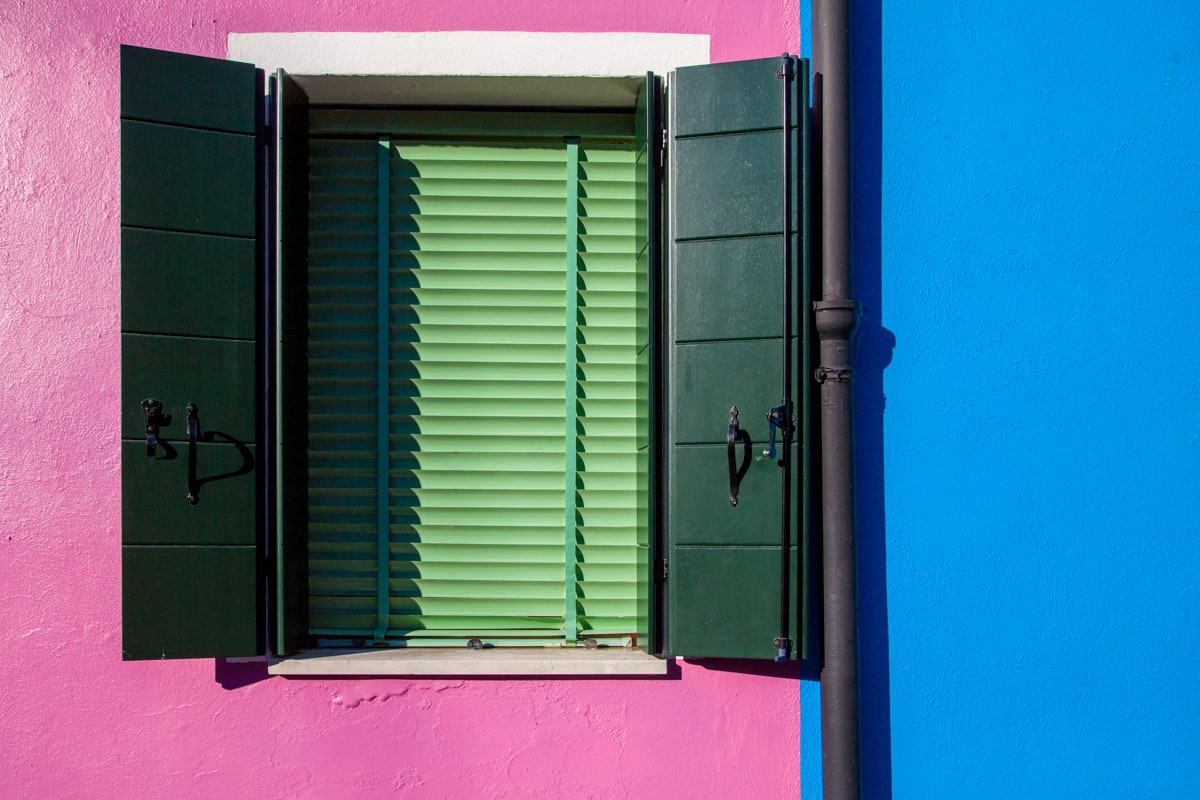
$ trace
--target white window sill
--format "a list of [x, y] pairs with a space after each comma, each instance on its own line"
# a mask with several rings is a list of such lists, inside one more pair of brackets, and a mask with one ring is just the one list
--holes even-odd
[[311, 650], [269, 662], [268, 671], [271, 675], [294, 676], [332, 676], [347, 675], [370, 676], [507, 676], [650, 676], [667, 674], [668, 662], [639, 650], [616, 648], [587, 649], [583, 648], [541, 647], [520, 648], [515, 647], [474, 650], [463, 648], [396, 648], [361, 650]]

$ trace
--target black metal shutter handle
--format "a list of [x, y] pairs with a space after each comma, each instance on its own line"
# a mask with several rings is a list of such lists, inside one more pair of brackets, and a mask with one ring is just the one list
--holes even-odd
[[199, 503], [199, 482], [197, 476], [197, 443], [199, 436], [198, 408], [195, 403], [188, 402], [187, 407], [187, 421], [186, 426], [189, 444], [188, 477], [188, 501], [194, 505]]
[[[740, 429], [738, 418], [738, 410], [735, 405], [731, 409], [727, 435], [727, 455], [730, 493], [729, 502], [735, 508], [738, 504], [738, 495], [741, 482], [749, 468], [752, 456], [752, 442], [748, 431]], [[744, 452], [742, 465], [738, 468], [736, 453], [736, 444], [740, 441], [743, 445]]]

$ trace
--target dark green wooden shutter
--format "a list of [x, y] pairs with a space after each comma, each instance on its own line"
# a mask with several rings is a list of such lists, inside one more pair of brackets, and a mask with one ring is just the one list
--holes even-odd
[[[788, 592], [796, 596], [809, 513], [805, 487], [808, 473], [808, 388], [811, 378], [806, 339], [809, 301], [806, 236], [807, 71], [805, 62], [793, 84], [792, 164], [782, 164], [782, 82], [777, 76], [778, 58], [679, 69], [673, 76], [670, 95], [670, 182], [668, 306], [668, 471], [669, 649], [676, 656], [773, 658], [775, 637], [779, 634], [781, 491], [780, 468], [761, 454], [767, 439], [766, 411], [780, 402], [782, 391], [782, 178], [785, 167], [792, 172], [793, 218], [789, 233], [795, 270], [793, 395], [799, 426], [793, 469], [792, 583]], [[754, 437], [756, 457], [744, 479], [737, 508], [730, 506], [725, 439], [731, 406], [739, 408], [741, 425]], [[793, 640], [802, 609], [793, 598], [791, 618]]]
[[[146, 659], [255, 655], [264, 652], [261, 538], [260, 404], [258, 330], [261, 196], [258, 189], [262, 78], [251, 65], [124, 46], [121, 50], [122, 242], [122, 548], [123, 658]], [[161, 400], [171, 423], [163, 426], [155, 457], [147, 456], [143, 399]], [[198, 407], [200, 439], [191, 446], [186, 433], [188, 403]]]

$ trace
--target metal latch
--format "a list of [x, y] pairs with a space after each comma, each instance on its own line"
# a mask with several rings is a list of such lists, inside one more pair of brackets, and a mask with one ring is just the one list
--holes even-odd
[[794, 434], [795, 415], [791, 413], [791, 405], [790, 401], [772, 408], [767, 413], [767, 418], [769, 425], [769, 446], [768, 450], [763, 451], [763, 455], [772, 459], [776, 459], [776, 435], [777, 429], [786, 440]]
[[156, 448], [159, 443], [160, 427], [170, 425], [171, 421], [171, 415], [163, 415], [163, 406], [162, 402], [152, 398], [146, 398], [142, 403], [145, 425], [147, 456], [152, 457], [156, 456]]

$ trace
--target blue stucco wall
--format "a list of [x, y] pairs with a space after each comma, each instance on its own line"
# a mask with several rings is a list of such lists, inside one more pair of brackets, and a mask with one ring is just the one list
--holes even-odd
[[[857, 352], [856, 399], [862, 639], [864, 782], [868, 798], [1175, 798], [1200, 796], [1200, 208], [1200, 5], [1192, 2], [1102, 3], [954, 3], [857, 1], [854, 7], [856, 293], [865, 308]], [[820, 765], [812, 735], [813, 684], [803, 689], [805, 796], [820, 796], [810, 774]]]

